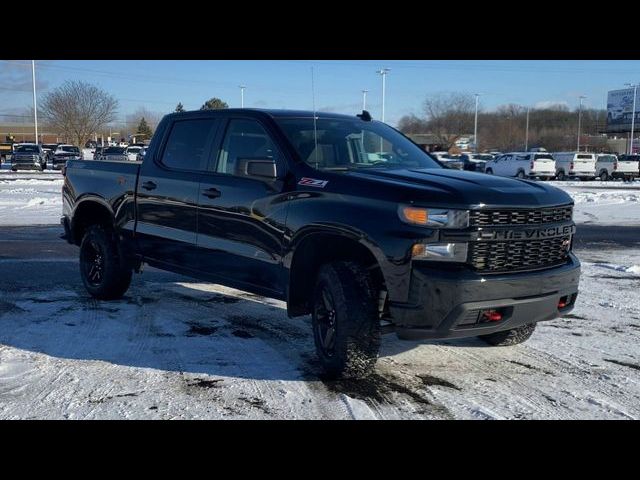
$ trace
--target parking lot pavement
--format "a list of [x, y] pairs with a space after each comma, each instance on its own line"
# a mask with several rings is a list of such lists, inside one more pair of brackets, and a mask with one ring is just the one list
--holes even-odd
[[563, 318], [541, 324], [529, 342], [513, 348], [488, 347], [477, 339], [418, 342], [399, 341], [392, 334], [384, 338], [381, 358], [374, 374], [366, 380], [328, 381], [317, 370], [308, 318], [288, 319], [283, 303], [152, 269], [134, 277], [133, 285], [122, 301], [102, 302], [91, 299], [82, 288], [78, 272], [77, 249], [58, 239], [59, 227], [0, 227], [0, 418], [502, 418], [640, 418], [640, 359], [631, 345], [637, 345], [640, 332], [640, 301], [635, 294], [640, 280], [640, 250], [621, 241], [607, 249], [591, 248], [588, 233], [579, 252], [584, 267], [577, 309]]

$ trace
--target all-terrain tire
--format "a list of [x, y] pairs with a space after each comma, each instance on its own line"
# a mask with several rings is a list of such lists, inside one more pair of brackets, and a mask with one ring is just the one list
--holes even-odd
[[120, 260], [116, 236], [114, 232], [99, 225], [92, 225], [86, 230], [80, 245], [80, 272], [83, 283], [89, 294], [98, 299], [105, 300], [112, 300], [121, 298], [130, 286], [132, 275], [132, 268]]
[[481, 339], [493, 346], [513, 346], [524, 342], [529, 339], [535, 330], [537, 324], [532, 323], [514, 329], [502, 331], [480, 336]]
[[319, 271], [311, 302], [312, 312], [312, 324], [316, 351], [321, 365], [328, 378], [361, 378], [371, 373], [377, 360], [381, 341], [381, 332], [377, 306], [377, 296], [370, 277], [366, 270], [357, 263], [341, 261], [323, 265]]

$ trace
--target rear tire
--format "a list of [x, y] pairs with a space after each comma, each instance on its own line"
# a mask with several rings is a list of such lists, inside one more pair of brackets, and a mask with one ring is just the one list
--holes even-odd
[[524, 171], [520, 170], [517, 174], [516, 177], [520, 179], [524, 179], [526, 175], [525, 175]]
[[369, 275], [359, 264], [352, 262], [335, 262], [321, 266], [319, 271], [312, 299], [312, 325], [316, 350], [321, 366], [329, 378], [361, 378], [371, 373], [377, 360], [381, 341], [381, 331], [377, 308], [377, 298]]
[[605, 181], [609, 180], [609, 177], [607, 172], [605, 171], [603, 171], [600, 175], [599, 177], [601, 181], [605, 182]]
[[529, 339], [535, 330], [537, 324], [533, 323], [534, 324], [528, 324], [521, 327], [480, 336], [479, 338], [491, 345], [496, 346], [513, 346], [524, 342]]
[[99, 225], [92, 225], [85, 231], [80, 247], [80, 272], [83, 283], [89, 294], [98, 299], [105, 300], [120, 299], [129, 288], [132, 276], [132, 268], [120, 260], [115, 233]]
[[490, 167], [489, 169], [486, 169], [485, 172], [486, 174], [493, 175], [493, 171]]
[[559, 171], [556, 176], [556, 179], [559, 181], [564, 181], [566, 178], [565, 173], [563, 171]]

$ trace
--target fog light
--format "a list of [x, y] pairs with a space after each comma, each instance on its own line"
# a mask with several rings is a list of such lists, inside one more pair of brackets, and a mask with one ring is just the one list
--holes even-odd
[[500, 321], [503, 319], [502, 315], [499, 311], [493, 310], [482, 311], [482, 315], [485, 321], [495, 322]]
[[450, 262], [465, 262], [467, 257], [467, 243], [435, 243], [431, 244], [415, 244], [412, 248], [412, 257], [417, 260], [439, 261]]

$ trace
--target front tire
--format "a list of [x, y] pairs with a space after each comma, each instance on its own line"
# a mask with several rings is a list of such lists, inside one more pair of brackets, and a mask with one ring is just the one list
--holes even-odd
[[535, 330], [537, 324], [533, 323], [516, 328], [485, 335], [479, 337], [487, 343], [494, 346], [513, 346], [524, 342], [529, 339]]
[[381, 332], [375, 293], [370, 276], [361, 266], [353, 262], [334, 262], [320, 267], [312, 299], [312, 326], [317, 355], [324, 371], [329, 378], [355, 378], [364, 377], [372, 372], [378, 356], [381, 340]]
[[132, 269], [120, 260], [115, 234], [99, 225], [92, 225], [85, 231], [80, 247], [80, 272], [83, 283], [89, 294], [98, 299], [105, 300], [120, 299], [128, 289], [132, 278]]

